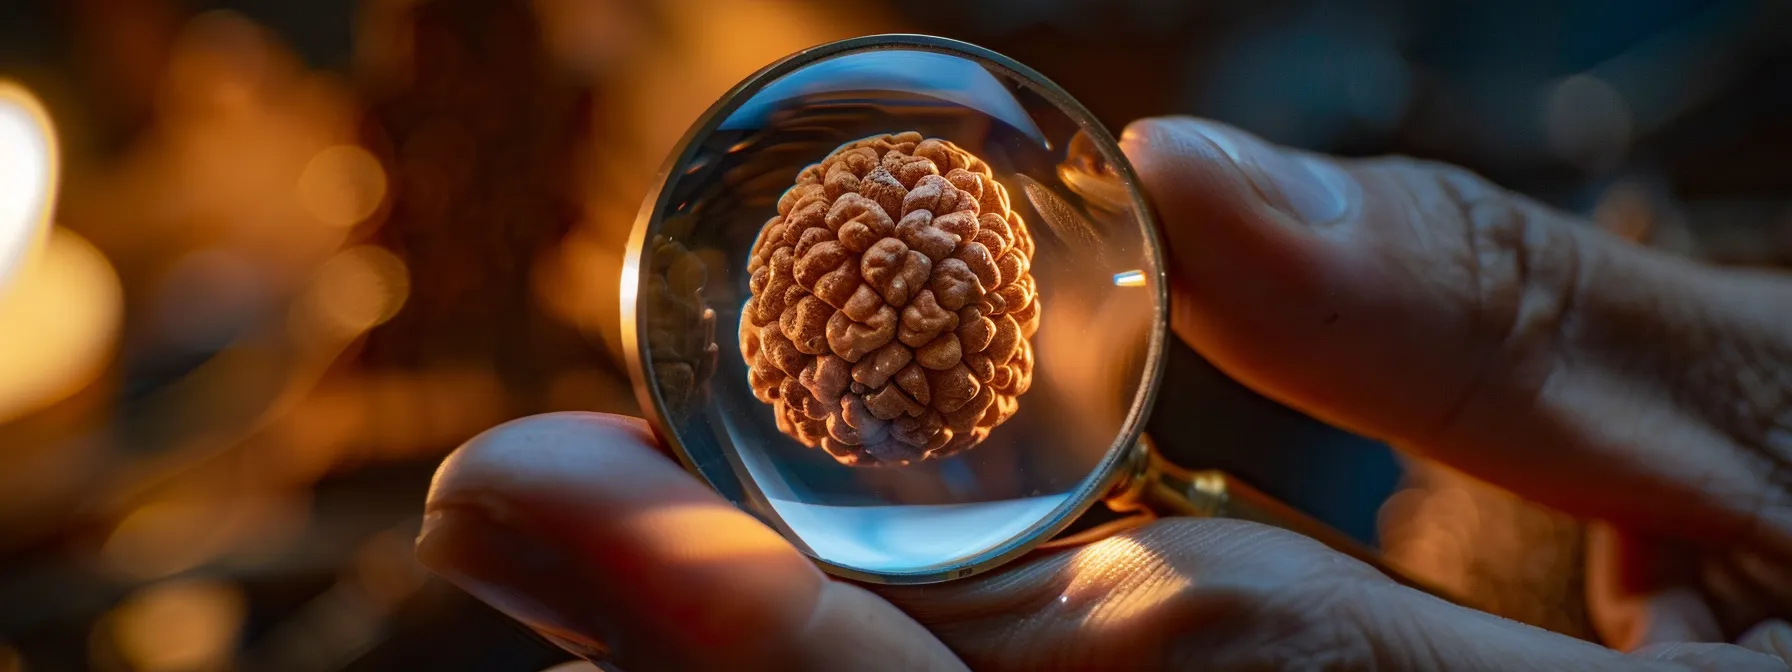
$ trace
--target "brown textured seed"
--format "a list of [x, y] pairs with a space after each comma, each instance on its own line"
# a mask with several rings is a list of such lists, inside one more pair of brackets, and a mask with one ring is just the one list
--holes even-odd
[[1019, 408], [1018, 397], [1030, 387], [1034, 361], [1030, 339], [1039, 322], [1039, 301], [1030, 271], [1033, 240], [986, 163], [949, 142], [908, 132], [850, 142], [800, 173], [755, 241], [747, 263], [750, 297], [741, 310], [740, 346], [756, 398], [772, 406], [779, 430], [849, 466], [899, 465], [948, 456], [977, 445]]

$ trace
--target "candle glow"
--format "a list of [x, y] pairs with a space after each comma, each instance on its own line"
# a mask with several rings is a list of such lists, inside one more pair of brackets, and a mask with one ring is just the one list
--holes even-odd
[[47, 227], [56, 189], [58, 154], [52, 125], [46, 111], [36, 97], [19, 85], [0, 80], [0, 287], [6, 287], [17, 273], [28, 252], [40, 242]]

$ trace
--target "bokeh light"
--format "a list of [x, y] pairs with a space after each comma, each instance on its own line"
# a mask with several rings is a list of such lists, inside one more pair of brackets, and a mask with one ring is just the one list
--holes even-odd
[[1550, 89], [1547, 98], [1545, 120], [1549, 145], [1559, 158], [1592, 171], [1609, 170], [1619, 164], [1628, 148], [1633, 126], [1631, 111], [1621, 92], [1605, 81], [1591, 75], [1580, 74], [1563, 79]]
[[[0, 291], [0, 424], [47, 406], [78, 392], [100, 375], [111, 358], [122, 320], [123, 292], [118, 276], [104, 255], [85, 239], [67, 229], [53, 229], [41, 254], [35, 255], [19, 270], [11, 286]], [[0, 438], [0, 449], [6, 448], [6, 441]]]
[[299, 180], [298, 187], [301, 202], [313, 216], [326, 225], [344, 227], [362, 222], [375, 212], [385, 197], [387, 180], [380, 162], [364, 149], [350, 145], [336, 145], [320, 151], [307, 164]]
[[382, 609], [395, 609], [425, 584], [426, 572], [416, 559], [414, 549], [414, 540], [388, 531], [375, 534], [356, 550], [353, 563], [353, 579], [363, 593]]
[[410, 291], [410, 279], [404, 262], [391, 252], [376, 246], [364, 245], [342, 251], [323, 265], [300, 305], [300, 323], [316, 330], [321, 335], [334, 339], [352, 338], [392, 318], [405, 303]]
[[153, 500], [134, 509], [117, 524], [99, 551], [108, 569], [132, 580], [157, 580], [175, 576], [221, 558], [280, 552], [307, 524], [304, 499], [269, 491], [222, 500], [218, 497], [196, 496]]
[[5, 288], [21, 264], [28, 250], [37, 240], [49, 222], [49, 211], [55, 199], [59, 159], [54, 130], [47, 112], [35, 96], [22, 86], [0, 79], [0, 291]]
[[243, 627], [247, 609], [241, 589], [222, 582], [193, 579], [167, 582], [150, 586], [131, 596], [112, 613], [111, 630], [115, 645], [123, 659], [137, 672], [190, 672], [196, 670], [226, 669], [233, 656], [235, 643]]

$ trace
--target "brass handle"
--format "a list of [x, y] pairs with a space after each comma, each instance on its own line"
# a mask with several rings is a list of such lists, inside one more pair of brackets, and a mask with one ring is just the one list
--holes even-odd
[[1464, 603], [1440, 589], [1391, 567], [1377, 550], [1219, 470], [1189, 470], [1162, 457], [1148, 437], [1141, 436], [1133, 461], [1104, 502], [1116, 512], [1145, 512], [1160, 515], [1234, 518], [1282, 528], [1311, 538], [1367, 564], [1400, 583], [1459, 604]]

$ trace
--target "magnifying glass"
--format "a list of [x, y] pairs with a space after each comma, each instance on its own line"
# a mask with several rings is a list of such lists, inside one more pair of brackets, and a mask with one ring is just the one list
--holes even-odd
[[1163, 375], [1170, 307], [1163, 248], [1140, 184], [1111, 134], [1062, 89], [1012, 59], [968, 44], [926, 35], [885, 35], [844, 40], [799, 52], [748, 77], [704, 114], [673, 151], [632, 232], [621, 287], [623, 334], [636, 393], [651, 424], [688, 469], [840, 577], [886, 584], [931, 583], [976, 575], [1053, 541], [1090, 508], [1246, 518], [1294, 529], [1379, 566], [1368, 548], [1221, 472], [1186, 470], [1160, 457], [1142, 431]]

